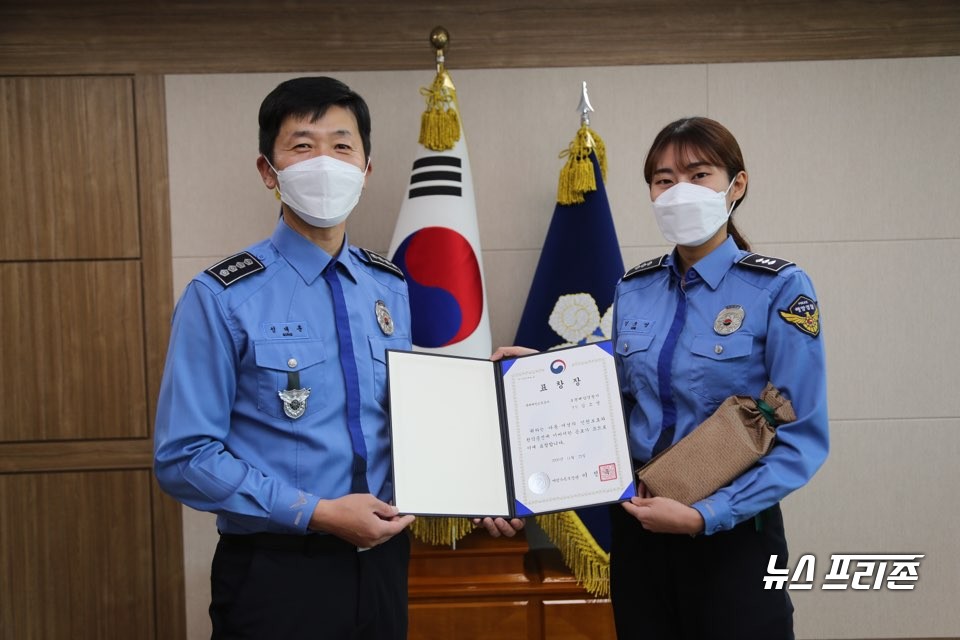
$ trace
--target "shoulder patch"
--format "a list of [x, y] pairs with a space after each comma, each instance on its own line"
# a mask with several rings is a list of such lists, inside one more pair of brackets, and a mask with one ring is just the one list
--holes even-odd
[[663, 256], [645, 261], [635, 266], [626, 272], [622, 277], [623, 281], [636, 276], [663, 267], [668, 255], [663, 255]]
[[777, 273], [787, 267], [795, 264], [793, 262], [777, 258], [769, 257], [754, 253], [752, 253], [740, 259], [737, 263], [745, 267]]
[[241, 252], [225, 259], [204, 271], [219, 281], [223, 286], [227, 287], [244, 278], [265, 269], [265, 266], [254, 256], [248, 252]]
[[816, 338], [820, 333], [819, 312], [817, 302], [804, 295], [799, 295], [789, 306], [786, 310], [778, 310], [781, 318], [787, 323], [792, 325], [803, 333]]
[[388, 259], [376, 253], [360, 247], [360, 252], [367, 263], [388, 271], [391, 272], [402, 279], [405, 279], [402, 270]]

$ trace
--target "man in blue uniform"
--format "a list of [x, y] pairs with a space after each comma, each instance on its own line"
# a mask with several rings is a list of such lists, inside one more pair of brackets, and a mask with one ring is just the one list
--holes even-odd
[[213, 561], [211, 617], [214, 638], [406, 638], [408, 536], [399, 534], [414, 520], [393, 508], [386, 398], [385, 349], [411, 349], [408, 292], [400, 270], [380, 256], [348, 244], [344, 222], [357, 202], [370, 168], [370, 116], [364, 100], [336, 79], [317, 77], [285, 81], [266, 97], [260, 108], [258, 169], [266, 188], [278, 190], [282, 212], [272, 236], [196, 275], [177, 304], [158, 404], [155, 445], [155, 472], [163, 489], [191, 508], [216, 513], [221, 538]]

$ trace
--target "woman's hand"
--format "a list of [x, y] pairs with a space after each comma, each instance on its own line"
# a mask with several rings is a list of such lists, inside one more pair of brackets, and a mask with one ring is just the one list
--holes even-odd
[[641, 488], [641, 497], [632, 497], [629, 502], [622, 503], [624, 509], [634, 517], [649, 531], [657, 533], [664, 533], [696, 535], [704, 531], [704, 522], [700, 513], [695, 509], [672, 499], [661, 497], [650, 497], [645, 488]]
[[515, 518], [510, 520], [502, 518], [494, 518], [486, 517], [481, 519], [477, 518], [472, 519], [474, 524], [486, 528], [489, 534], [493, 537], [501, 537], [499, 536], [511, 537], [515, 536], [517, 531], [522, 530], [525, 525], [524, 520]]
[[538, 352], [536, 350], [520, 346], [508, 346], [506, 347], [499, 347], [490, 357], [490, 361], [496, 361], [506, 357], [514, 357], [533, 354]]

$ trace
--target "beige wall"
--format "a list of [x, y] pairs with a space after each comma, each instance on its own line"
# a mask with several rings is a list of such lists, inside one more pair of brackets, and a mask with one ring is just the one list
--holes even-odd
[[[473, 171], [494, 345], [511, 343], [553, 209], [560, 152], [576, 132], [580, 81], [589, 82], [593, 125], [607, 143], [609, 162], [607, 188], [626, 265], [666, 251], [651, 216], [640, 169], [646, 148], [661, 126], [681, 115], [704, 114], [722, 121], [739, 137], [751, 175], [750, 195], [738, 215], [740, 224], [758, 251], [795, 260], [809, 272], [818, 288], [828, 353], [833, 447], [829, 461], [809, 486], [784, 501], [791, 554], [816, 553], [818, 577], [827, 572], [831, 552], [925, 553], [917, 588], [910, 592], [793, 592], [798, 638], [855, 638], [960, 636], [960, 609], [950, 604], [960, 595], [960, 567], [954, 535], [960, 520], [954, 509], [960, 451], [960, 396], [948, 385], [957, 379], [960, 335], [951, 325], [960, 312], [960, 262], [960, 211], [952, 191], [960, 171], [960, 127], [955, 119], [960, 98], [960, 57], [888, 60], [458, 71], [453, 67]], [[256, 174], [256, 111], [263, 96], [288, 74], [166, 76], [175, 294], [199, 270], [271, 232], [278, 205]], [[368, 100], [373, 114], [373, 175], [348, 227], [352, 242], [384, 253], [388, 246], [413, 159], [422, 103], [417, 89], [433, 80], [431, 70], [337, 73]], [[209, 560], [217, 536], [211, 516], [184, 510], [189, 638], [208, 637]]]

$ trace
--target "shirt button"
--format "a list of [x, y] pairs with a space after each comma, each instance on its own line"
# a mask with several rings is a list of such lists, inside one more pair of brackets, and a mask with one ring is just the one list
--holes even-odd
[[716, 354], [721, 354], [723, 351], [723, 346], [719, 344], [716, 344], [714, 350]]
[[290, 368], [294, 368], [298, 365], [298, 361], [294, 358], [290, 358], [287, 362], [288, 367]]

